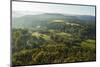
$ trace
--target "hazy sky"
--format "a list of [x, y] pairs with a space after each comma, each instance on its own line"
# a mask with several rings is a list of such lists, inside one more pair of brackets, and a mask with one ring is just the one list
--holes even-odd
[[71, 5], [64, 5], [60, 4], [62, 5], [58, 4], [51, 4], [41, 3], [37, 3], [23, 2], [12, 2], [12, 10], [15, 11], [24, 11], [22, 12], [26, 11], [28, 13], [29, 12], [33, 13], [31, 12], [37, 12], [37, 13], [41, 12], [46, 13], [44, 12], [49, 13], [58, 13], [69, 14], [82, 15], [91, 15], [95, 16], [95, 7], [93, 6], [85, 6]]

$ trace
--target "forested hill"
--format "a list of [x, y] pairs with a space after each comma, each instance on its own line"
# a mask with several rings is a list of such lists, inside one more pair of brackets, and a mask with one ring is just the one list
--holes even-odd
[[95, 61], [96, 59], [96, 29], [95, 20], [95, 16], [79, 15], [66, 15], [54, 13], [45, 13], [43, 14], [33, 15], [29, 15], [14, 17], [12, 19], [12, 64], [15, 65], [22, 65], [39, 64], [46, 64], [57, 63], [78, 62], [91, 61]]

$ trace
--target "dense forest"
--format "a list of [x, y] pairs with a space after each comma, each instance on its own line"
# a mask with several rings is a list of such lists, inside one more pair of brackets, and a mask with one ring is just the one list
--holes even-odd
[[12, 20], [12, 61], [13, 65], [19, 65], [42, 64], [60, 63], [78, 62], [93, 61], [97, 60], [96, 59], [96, 31], [95, 16], [79, 15], [74, 16], [58, 14], [53, 14], [45, 13], [47, 14], [35, 15], [27, 15], [22, 17], [14, 18]]

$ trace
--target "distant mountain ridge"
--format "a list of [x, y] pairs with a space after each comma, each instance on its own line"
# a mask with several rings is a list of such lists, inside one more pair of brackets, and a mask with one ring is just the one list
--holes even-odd
[[82, 22], [87, 23], [94, 23], [95, 21], [95, 16], [85, 15], [65, 15], [58, 13], [42, 13], [44, 14], [32, 15], [24, 15], [20, 17], [12, 17], [12, 27], [15, 28], [30, 28], [36, 26], [43, 25], [44, 24], [45, 25], [51, 21], [52, 20], [59, 20], [57, 19], [61, 20], [64, 20], [66, 22], [77, 22], [84, 23]]

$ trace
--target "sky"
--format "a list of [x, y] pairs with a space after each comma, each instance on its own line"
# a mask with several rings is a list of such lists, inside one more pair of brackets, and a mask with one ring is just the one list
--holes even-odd
[[31, 2], [33, 3], [29, 2], [19, 2], [15, 1], [17, 2], [13, 1], [12, 4], [12, 12], [17, 11], [28, 14], [33, 14], [46, 13], [59, 13], [66, 14], [79, 15], [90, 15], [95, 16], [95, 7], [93, 6], [85, 6], [73, 5], [69, 5], [57, 4], [53, 4], [41, 3], [37, 3]]

